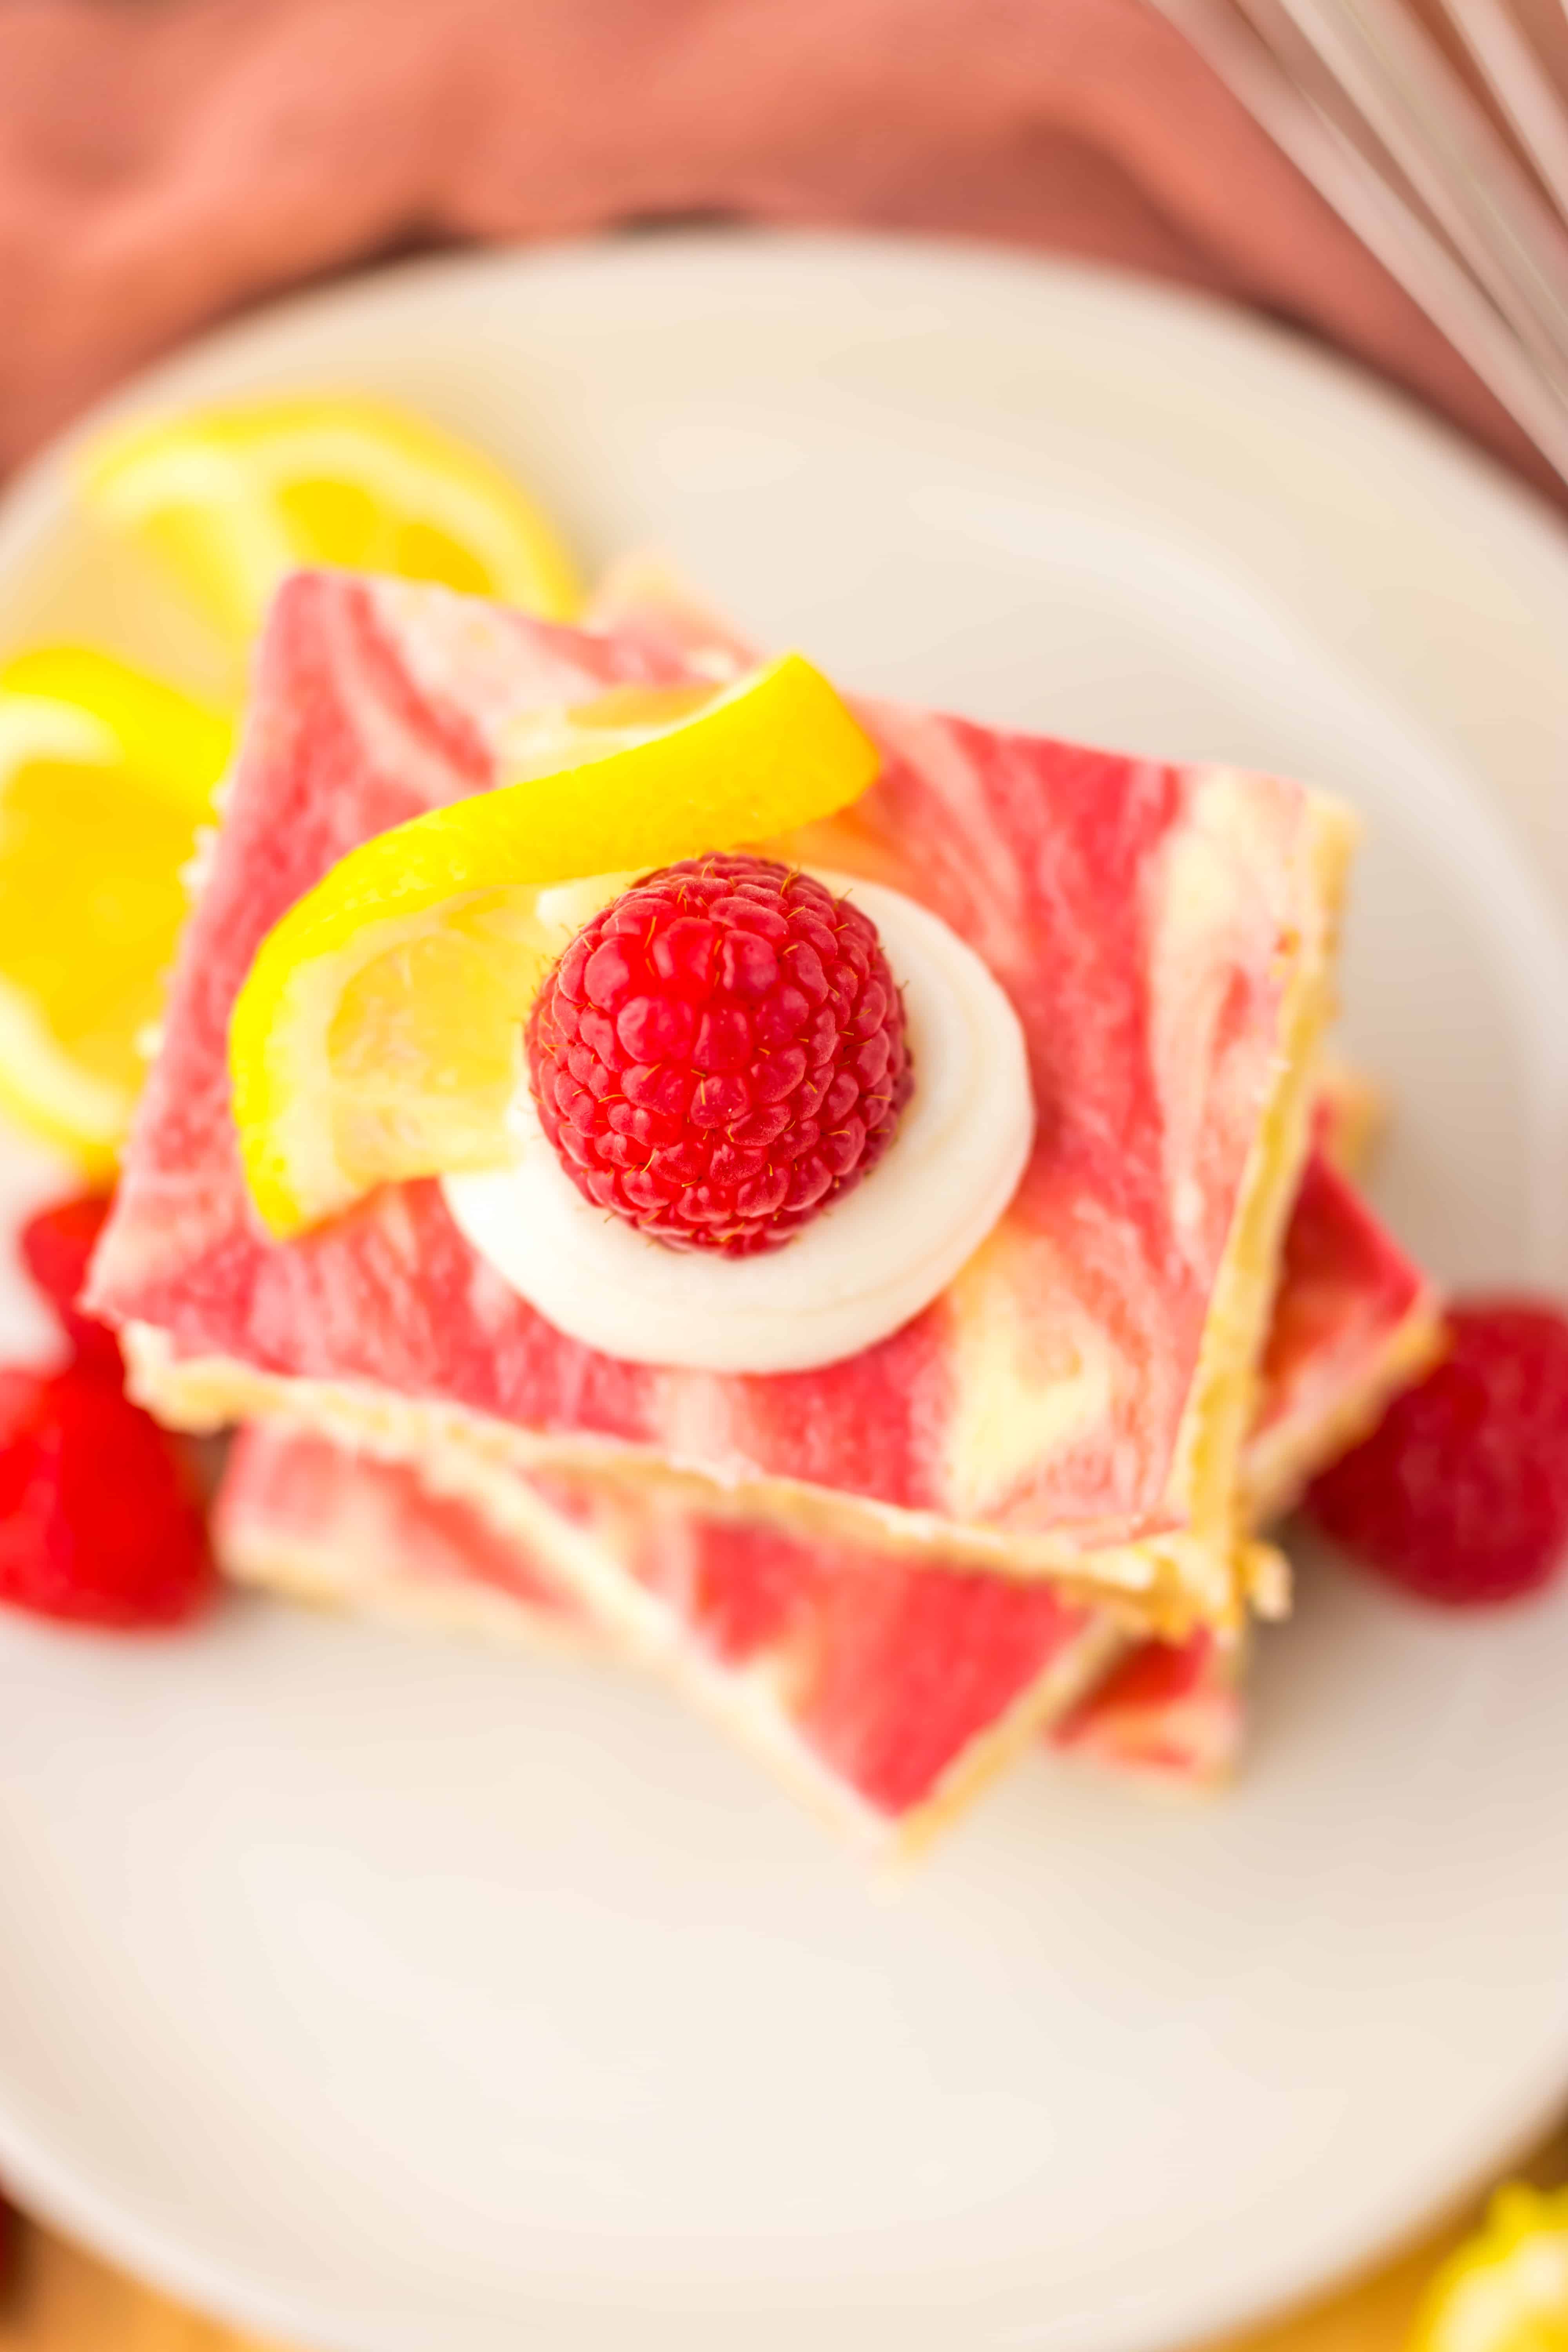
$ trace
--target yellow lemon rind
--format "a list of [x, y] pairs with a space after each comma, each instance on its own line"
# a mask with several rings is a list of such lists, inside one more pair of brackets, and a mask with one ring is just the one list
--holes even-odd
[[[6, 855], [5, 797], [10, 780], [36, 761], [103, 770], [106, 788], [143, 795], [196, 824], [211, 808], [212, 791], [227, 758], [233, 730], [227, 716], [92, 647], [67, 644], [36, 646], [0, 662], [0, 860]], [[134, 1105], [134, 1091], [81, 1066], [53, 1033], [47, 1007], [0, 971], [0, 1109], [18, 1126], [71, 1154], [89, 1178], [110, 1176]], [[59, 919], [68, 925], [82, 879], [73, 868], [60, 871]]]
[[[503, 890], [531, 895], [597, 873], [639, 871], [740, 842], [764, 839], [840, 811], [862, 794], [880, 768], [880, 753], [826, 679], [800, 655], [788, 654], [738, 681], [673, 726], [552, 772], [436, 810], [377, 836], [346, 856], [263, 939], [231, 1014], [229, 1058], [235, 1116], [248, 1188], [265, 1225], [283, 1239], [342, 1209], [363, 1188], [340, 1163], [331, 1138], [328, 1034], [344, 990], [356, 972], [479, 893]], [[520, 1023], [558, 940], [545, 926], [531, 936], [526, 906], [518, 905]], [[390, 1171], [401, 1175], [437, 1172], [417, 1163]]]
[[[0, 736], [0, 775], [21, 756], [92, 758], [104, 764], [115, 759], [133, 772], [138, 783], [198, 816], [210, 809], [214, 787], [232, 752], [234, 728], [230, 715], [96, 648], [70, 644], [49, 644], [26, 650], [0, 663], [0, 709], [26, 706], [29, 716]], [[36, 748], [26, 741], [28, 719], [40, 735]], [[83, 724], [99, 734], [100, 749], [90, 750]], [[68, 749], [74, 732], [82, 743], [79, 751]]]
[[1430, 2281], [1409, 2340], [1408, 2352], [1561, 2352], [1568, 2343], [1568, 2188], [1548, 2194], [1517, 2182], [1496, 2191], [1481, 2229], [1453, 2253]]

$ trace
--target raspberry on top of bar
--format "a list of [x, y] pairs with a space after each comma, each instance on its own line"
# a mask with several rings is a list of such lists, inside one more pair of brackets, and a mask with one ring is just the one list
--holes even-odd
[[1024, 1024], [1039, 1126], [1015, 1202], [977, 1255], [930, 1309], [861, 1355], [811, 1373], [717, 1375], [628, 1365], [566, 1339], [485, 1266], [458, 1234], [435, 1181], [390, 1186], [287, 1244], [268, 1240], [246, 1195], [229, 1105], [226, 1032], [233, 1002], [266, 930], [348, 850], [397, 823], [504, 781], [503, 742], [527, 710], [574, 703], [617, 683], [678, 683], [678, 665], [627, 639], [561, 630], [435, 588], [310, 572], [287, 582], [272, 608], [222, 827], [181, 951], [163, 1036], [94, 1276], [94, 1308], [127, 1328], [141, 1394], [166, 1417], [195, 1427], [279, 1410], [389, 1451], [439, 1460], [448, 1484], [479, 1495], [521, 1469], [595, 1468], [613, 1477], [726, 1486], [756, 1515], [867, 1543], [1134, 1597], [1152, 1621], [1233, 1618], [1249, 1559], [1234, 1526], [1237, 1465], [1285, 1220], [1307, 1146], [1312, 1061], [1330, 1003], [1336, 909], [1354, 828], [1335, 803], [1271, 776], [1117, 756], [917, 710], [862, 708], [886, 764], [849, 813], [771, 850], [897, 887], [940, 916], [989, 966]]

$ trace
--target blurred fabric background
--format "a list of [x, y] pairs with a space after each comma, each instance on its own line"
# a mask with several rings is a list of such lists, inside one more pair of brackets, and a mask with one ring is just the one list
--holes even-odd
[[[950, 232], [1111, 261], [1244, 300], [1331, 340], [1420, 395], [1539, 481], [1552, 475], [1485, 388], [1157, 7], [1139, 0], [5, 0], [0, 17], [0, 467], [14, 463], [114, 379], [211, 320], [298, 283], [400, 252], [467, 240], [572, 236], [609, 225], [700, 215], [801, 224], [855, 223]], [[1521, 0], [1542, 56], [1568, 58], [1568, 19], [1554, 0]]]

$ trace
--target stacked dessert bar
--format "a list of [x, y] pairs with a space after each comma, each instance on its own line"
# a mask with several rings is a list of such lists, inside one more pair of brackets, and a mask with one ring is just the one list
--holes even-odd
[[1010, 1208], [945, 1291], [910, 1322], [854, 1356], [805, 1371], [727, 1374], [621, 1360], [559, 1331], [469, 1245], [433, 1179], [384, 1186], [296, 1238], [270, 1236], [247, 1193], [230, 1101], [229, 1013], [268, 930], [350, 850], [400, 823], [498, 786], [528, 718], [616, 689], [726, 677], [743, 656], [655, 581], [623, 581], [592, 628], [573, 632], [406, 582], [301, 572], [279, 591], [261, 646], [245, 729], [89, 1298], [120, 1329], [141, 1400], [178, 1427], [247, 1424], [218, 1511], [219, 1544], [236, 1574], [280, 1589], [507, 1635], [597, 1638], [662, 1668], [824, 1808], [885, 1846], [915, 1843], [1041, 1731], [1082, 1752], [1179, 1770], [1224, 1751], [1247, 1615], [1285, 1609], [1286, 1565], [1258, 1531], [1428, 1358], [1438, 1325], [1430, 1289], [1361, 1203], [1335, 1157], [1340, 1117], [1322, 1052], [1352, 824], [1333, 802], [1273, 776], [1111, 755], [902, 706], [857, 707], [883, 765], [858, 802], [768, 853], [896, 889], [938, 916], [989, 968], [1022, 1024], [1037, 1113], [1033, 1150]]

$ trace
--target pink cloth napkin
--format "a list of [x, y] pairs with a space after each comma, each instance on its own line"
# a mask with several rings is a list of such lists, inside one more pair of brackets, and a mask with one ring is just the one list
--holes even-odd
[[1223, 292], [1310, 327], [1425, 397], [1538, 480], [1546, 473], [1484, 388], [1162, 16], [1142, 0], [4, 0], [0, 7], [0, 467], [16, 460], [113, 379], [214, 318], [300, 281], [421, 242], [557, 236], [653, 215], [710, 212], [778, 222], [868, 224], [948, 231], [1093, 257]]

